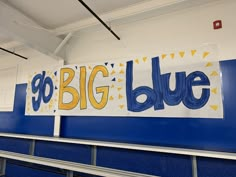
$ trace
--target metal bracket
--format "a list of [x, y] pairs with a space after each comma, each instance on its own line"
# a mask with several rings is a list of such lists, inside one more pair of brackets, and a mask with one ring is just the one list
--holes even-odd
[[30, 143], [29, 151], [29, 155], [34, 155], [35, 149], [35, 140], [32, 140]]
[[74, 175], [73, 171], [67, 171], [66, 177], [73, 177]]
[[92, 146], [91, 151], [92, 151], [91, 154], [91, 163], [92, 165], [96, 166], [97, 160], [97, 147], [96, 146]]
[[197, 161], [196, 156], [192, 156], [191, 160], [192, 162], [192, 177], [198, 177], [198, 175], [197, 170], [198, 172], [197, 167]]
[[6, 163], [6, 159], [4, 158], [0, 158], [0, 176], [5, 176]]

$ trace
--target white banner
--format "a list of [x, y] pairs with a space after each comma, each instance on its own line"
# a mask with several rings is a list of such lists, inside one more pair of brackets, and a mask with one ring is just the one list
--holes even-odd
[[102, 63], [98, 63], [83, 65], [72, 65], [64, 66], [56, 70], [43, 71], [32, 75], [29, 79], [27, 92], [26, 115], [63, 115], [104, 116], [123, 116], [146, 117], [178, 117], [217, 118], [223, 118], [223, 111], [221, 91], [221, 83], [220, 70], [217, 52], [215, 46], [206, 46], [201, 48], [172, 52], [160, 55], [156, 57], [147, 57], [135, 58], [132, 60], [109, 61]]

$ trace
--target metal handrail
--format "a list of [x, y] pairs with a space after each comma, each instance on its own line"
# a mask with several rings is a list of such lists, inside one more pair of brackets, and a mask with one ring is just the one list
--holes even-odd
[[56, 142], [67, 143], [76, 144], [87, 145], [104, 147], [117, 148], [135, 150], [136, 150], [165, 153], [192, 156], [203, 157], [214, 158], [232, 160], [236, 160], [236, 153], [223, 152], [217, 151], [211, 151], [201, 150], [182, 148], [176, 148], [170, 147], [154, 146], [148, 145], [132, 144], [124, 143], [110, 142], [102, 141], [84, 140], [80, 139], [62, 138], [57, 137], [39, 136], [30, 135], [18, 134], [4, 133], [0, 133], [0, 137], [18, 138], [23, 139], [36, 140], [45, 141]]
[[115, 177], [159, 177], [157, 176], [149, 175], [145, 174], [132, 172], [114, 169], [110, 168], [106, 168], [97, 166], [89, 165], [78, 163], [67, 161], [60, 160], [48, 158], [40, 157], [29, 155], [28, 155], [6, 151], [0, 151], [0, 157], [7, 159], [11, 159], [39, 165], [42, 165], [50, 167], [58, 168], [66, 170], [75, 172], [79, 172], [94, 175], [104, 176]]

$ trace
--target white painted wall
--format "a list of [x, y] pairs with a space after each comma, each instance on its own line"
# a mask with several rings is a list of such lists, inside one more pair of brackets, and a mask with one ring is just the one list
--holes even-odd
[[0, 69], [0, 106], [0, 111], [13, 111], [14, 100], [15, 92], [17, 71], [17, 67], [13, 66], [15, 67], [5, 68]]
[[[13, 55], [7, 54], [1, 52], [0, 59], [1, 64], [0, 65], [0, 74], [6, 74], [4, 73], [10, 74], [12, 75], [4, 76], [5, 75], [0, 75], [0, 80], [1, 84], [0, 89], [0, 111], [11, 111], [13, 110], [15, 91], [15, 84], [27, 83], [29, 75], [37, 71], [41, 71], [46, 68], [51, 66], [55, 66], [58, 65], [58, 61], [42, 54], [34, 50], [26, 48], [23, 49], [18, 49], [17, 52], [18, 53], [26, 57], [28, 57], [28, 60], [24, 60]], [[9, 67], [10, 69], [15, 67], [16, 71], [17, 72], [10, 72]]]
[[[117, 22], [110, 23], [114, 31], [121, 37], [121, 41], [116, 40], [108, 31], [101, 26], [91, 28], [75, 33], [70, 43], [70, 47], [67, 51], [67, 55], [68, 59], [67, 63], [76, 64], [98, 61], [103, 61], [113, 59], [132, 59], [136, 56], [157, 55], [166, 51], [176, 50], [202, 46], [203, 44], [213, 43], [218, 45], [220, 50], [220, 59], [223, 60], [236, 58], [236, 22], [235, 18], [236, 14], [236, 0], [222, 0], [220, 1], [215, 1], [212, 3], [176, 11], [171, 13], [150, 17], [146, 19], [145, 15], [139, 20], [132, 21], [132, 19], [127, 19]], [[218, 20], [219, 18], [223, 23], [223, 29], [217, 30], [213, 30], [213, 21]], [[158, 10], [155, 14], [159, 14]]]
[[[155, 56], [166, 51], [176, 50], [202, 46], [203, 44], [214, 43], [218, 45], [220, 50], [220, 60], [236, 58], [236, 22], [235, 18], [236, 14], [236, 0], [224, 0], [218, 1], [216, 0], [215, 2], [199, 6], [184, 9], [162, 15], [160, 15], [159, 10], [150, 14], [140, 15], [136, 18], [131, 17], [121, 20], [109, 23], [114, 31], [121, 37], [121, 41], [116, 40], [103, 26], [90, 27], [74, 34], [67, 48], [67, 60], [66, 64], [78, 64], [99, 61], [122, 59], [132, 59], [136, 56]], [[23, 49], [21, 50], [17, 50], [17, 52], [29, 58], [28, 62], [11, 55], [0, 55], [1, 68], [18, 65], [17, 83], [27, 83], [28, 74], [46, 67], [57, 65], [59, 62], [34, 50], [28, 49]], [[212, 22], [219, 19], [223, 20], [223, 29], [214, 31], [213, 28]]]
[[36, 71], [42, 71], [42, 69], [46, 68], [51, 66], [58, 65], [58, 61], [40, 53], [34, 50], [26, 48], [22, 49], [18, 49], [17, 52], [18, 53], [26, 57], [28, 57], [28, 60], [25, 60], [9, 54], [5, 54], [1, 53], [0, 57], [0, 61], [1, 65], [0, 66], [0, 70], [4, 68], [15, 66], [17, 67], [17, 84], [26, 83], [28, 79], [29, 74], [33, 73]]

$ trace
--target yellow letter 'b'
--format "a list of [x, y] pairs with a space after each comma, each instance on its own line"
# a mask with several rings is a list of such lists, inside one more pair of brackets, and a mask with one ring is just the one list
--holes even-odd
[[[75, 88], [68, 86], [74, 78], [75, 74], [74, 70], [70, 68], [62, 68], [60, 71], [60, 80], [59, 97], [59, 109], [62, 110], [71, 110], [76, 107], [79, 101], [79, 94], [77, 90]], [[65, 103], [63, 101], [63, 94], [66, 92], [72, 95], [72, 99], [71, 102]], [[65, 79], [65, 74], [68, 74], [68, 76], [66, 80]]]

